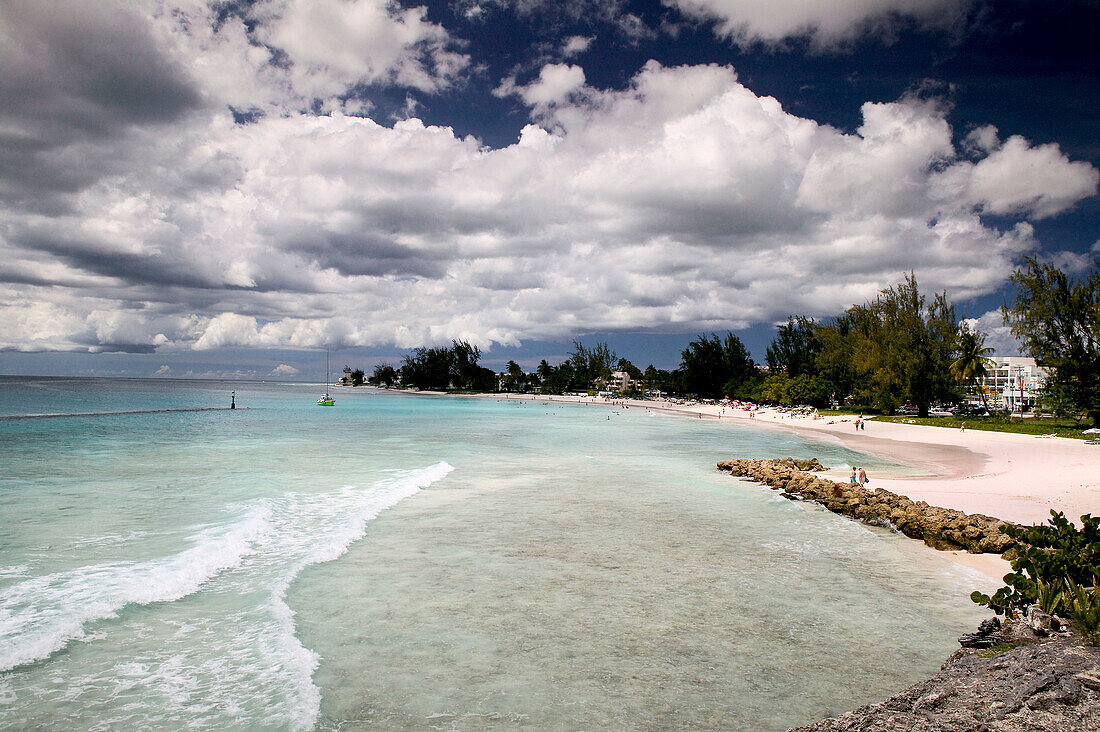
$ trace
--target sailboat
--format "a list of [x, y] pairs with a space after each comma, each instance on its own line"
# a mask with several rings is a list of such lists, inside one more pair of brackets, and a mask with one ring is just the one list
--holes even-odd
[[335, 401], [329, 394], [327, 390], [329, 382], [330, 371], [329, 370], [329, 352], [326, 350], [326, 370], [325, 391], [321, 397], [317, 401], [317, 406], [328, 406], [330, 407], [335, 405]]

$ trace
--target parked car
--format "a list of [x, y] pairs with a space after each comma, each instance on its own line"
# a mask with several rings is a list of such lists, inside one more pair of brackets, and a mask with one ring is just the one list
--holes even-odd
[[906, 405], [895, 410], [895, 414], [901, 416], [917, 416], [919, 412], [918, 408], [910, 405]]
[[988, 415], [988, 410], [979, 405], [964, 404], [951, 411], [956, 416], [984, 416]]

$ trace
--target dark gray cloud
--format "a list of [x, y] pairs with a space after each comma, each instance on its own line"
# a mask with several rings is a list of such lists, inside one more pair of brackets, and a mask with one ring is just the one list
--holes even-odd
[[[167, 58], [156, 42], [149, 21], [129, 6], [109, 1], [77, 3], [37, 0], [0, 3], [0, 155], [0, 192], [6, 198], [32, 199], [57, 192], [72, 193], [93, 182], [104, 172], [96, 163], [100, 151], [92, 149], [95, 144], [120, 135], [131, 125], [167, 124], [202, 105], [201, 94], [182, 67]], [[43, 207], [56, 209], [61, 205], [54, 199]]]
[[346, 276], [411, 276], [437, 278], [445, 274], [447, 261], [425, 257], [425, 253], [397, 242], [392, 238], [368, 231], [353, 235], [323, 231], [303, 232], [296, 233], [284, 239], [284, 246], [290, 251], [301, 253], [304, 258], [323, 268], [332, 268]]
[[127, 283], [140, 283], [154, 287], [171, 286], [194, 288], [225, 287], [225, 283], [218, 279], [205, 276], [189, 259], [180, 257], [178, 251], [169, 256], [158, 253], [142, 254], [106, 250], [101, 242], [47, 236], [35, 233], [28, 233], [11, 239], [11, 243], [30, 253], [49, 254], [81, 271], [119, 279]]
[[[200, 104], [201, 96], [183, 69], [166, 57], [155, 40], [148, 20], [125, 6], [112, 2], [74, 3], [39, 0], [32, 2], [15, 2], [0, 4], [0, 24], [4, 37], [0, 60], [4, 73], [0, 78], [0, 101], [5, 117], [33, 122], [31, 131], [50, 124], [91, 135], [112, 135], [120, 125], [169, 122]], [[46, 130], [54, 143], [58, 128]]]

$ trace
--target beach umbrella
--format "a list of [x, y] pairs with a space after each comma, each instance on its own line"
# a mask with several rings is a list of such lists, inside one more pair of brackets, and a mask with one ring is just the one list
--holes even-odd
[[1083, 434], [1100, 434], [1100, 428], [1090, 428], [1083, 431]]

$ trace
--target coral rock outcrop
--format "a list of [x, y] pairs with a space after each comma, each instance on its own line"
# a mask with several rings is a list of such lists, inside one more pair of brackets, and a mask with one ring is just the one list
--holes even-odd
[[967, 732], [975, 729], [1002, 732], [1083, 732], [1100, 730], [1100, 648], [1085, 645], [1079, 637], [1036, 638], [1025, 623], [1016, 622], [997, 633], [1000, 644], [987, 649], [962, 648], [950, 657], [936, 676], [916, 684], [884, 702], [863, 706], [853, 711], [790, 732], [912, 732]]

